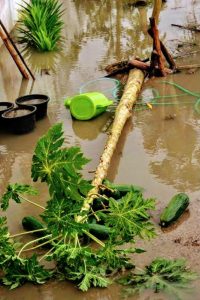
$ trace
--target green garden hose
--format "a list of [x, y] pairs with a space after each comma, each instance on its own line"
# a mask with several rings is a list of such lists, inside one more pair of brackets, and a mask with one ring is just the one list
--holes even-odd
[[[140, 101], [136, 104], [134, 109], [135, 111], [139, 111], [149, 109], [148, 107], [148, 103], [152, 104], [153, 106], [166, 105], [177, 105], [181, 104], [178, 102], [157, 102], [157, 100], [162, 99], [170, 98], [174, 98], [186, 96], [188, 95], [197, 98], [194, 104], [194, 109], [199, 115], [200, 113], [200, 93], [198, 92], [193, 92], [173, 82], [166, 81], [162, 81], [162, 83], [166, 83], [175, 87], [184, 92], [185, 93], [180, 94], [170, 95], [159, 95], [159, 91], [154, 88], [152, 90], [155, 95], [153, 98], [149, 99], [149, 101], [148, 102], [144, 101], [140, 98]], [[182, 104], [191, 104], [191, 101], [185, 101], [180, 103]]]

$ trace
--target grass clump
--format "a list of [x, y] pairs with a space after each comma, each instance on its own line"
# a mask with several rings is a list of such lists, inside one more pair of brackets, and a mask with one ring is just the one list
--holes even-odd
[[61, 32], [63, 27], [62, 14], [63, 14], [62, 5], [56, 0], [31, 0], [30, 4], [24, 1], [22, 6], [21, 4], [20, 19], [18, 29], [19, 34], [18, 38], [19, 42], [26, 45], [26, 47], [31, 47], [39, 51], [53, 51], [58, 50], [61, 44], [62, 37]]

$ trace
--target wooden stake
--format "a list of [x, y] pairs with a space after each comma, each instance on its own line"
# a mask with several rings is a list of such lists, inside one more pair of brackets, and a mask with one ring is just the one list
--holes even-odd
[[[161, 50], [167, 61], [169, 65], [169, 66], [172, 70], [176, 69], [176, 64], [172, 56], [168, 51], [167, 49], [161, 40], [160, 39], [160, 44]], [[153, 31], [152, 33], [151, 27], [148, 31], [149, 35], [153, 38], [154, 38]]]
[[19, 56], [22, 62], [28, 71], [31, 76], [34, 81], [35, 79], [35, 78], [32, 72], [28, 66], [26, 62], [18, 49], [14, 42], [9, 33], [4, 25], [0, 19], [0, 25], [3, 29], [8, 38], [15, 50]]
[[154, 5], [153, 7], [152, 18], [156, 19], [155, 20], [155, 21], [157, 25], [159, 21], [159, 17], [162, 5], [162, 0], [154, 0]]
[[[164, 69], [164, 64], [162, 56], [161, 48], [160, 44], [159, 33], [156, 23], [155, 18], [150, 18], [150, 21], [151, 29], [153, 33], [153, 50], [155, 50], [157, 54], [158, 67], [161, 76], [165, 76], [166, 75]], [[155, 65], [154, 67], [156, 67]]]
[[29, 75], [26, 70], [26, 69], [23, 64], [18, 54], [14, 48], [12, 44], [8, 38], [6, 34], [0, 26], [0, 36], [2, 39], [6, 47], [10, 53], [18, 68], [24, 78], [29, 79]]

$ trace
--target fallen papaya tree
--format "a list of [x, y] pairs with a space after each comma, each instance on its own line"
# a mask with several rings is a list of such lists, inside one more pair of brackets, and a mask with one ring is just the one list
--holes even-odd
[[[9, 184], [1, 202], [1, 206], [4, 212], [8, 208], [11, 198], [17, 203], [25, 201], [41, 210], [40, 221], [30, 217], [22, 222], [30, 231], [13, 234], [9, 233], [6, 217], [0, 217], [0, 281], [11, 288], [15, 288], [27, 282], [42, 284], [51, 278], [73, 281], [82, 291], [86, 291], [91, 287], [106, 287], [113, 281], [113, 275], [124, 269], [134, 269], [134, 263], [131, 259], [131, 254], [144, 252], [146, 250], [135, 247], [135, 238], [150, 239], [156, 235], [154, 226], [150, 219], [150, 212], [155, 209], [155, 198], [145, 199], [140, 188], [133, 186], [117, 186], [105, 180], [112, 156], [124, 126], [132, 111], [132, 107], [136, 100], [144, 79], [144, 71], [131, 69], [124, 93], [117, 109], [111, 133], [108, 139], [93, 181], [91, 182], [82, 177], [81, 170], [88, 161], [83, 155], [79, 148], [73, 147], [67, 149], [63, 147], [64, 141], [62, 128], [61, 124], [54, 125], [45, 136], [41, 137], [36, 146], [32, 162], [32, 178], [34, 182], [40, 180], [48, 186], [49, 193], [46, 207], [25, 197], [28, 195], [37, 195], [37, 191], [32, 186], [21, 184]], [[144, 288], [159, 286], [159, 289], [168, 289], [170, 283], [178, 283], [182, 287], [197, 277], [185, 267], [185, 262], [166, 260], [154, 261], [151, 265], [152, 273], [148, 273], [148, 279], [145, 271], [141, 274], [130, 273], [132, 284], [135, 278], [139, 278], [137, 287], [138, 291], [144, 283]], [[162, 273], [166, 265], [168, 269], [168, 278], [173, 278], [166, 285], [159, 285], [161, 280], [157, 275], [159, 282], [154, 278], [155, 270], [158, 274]], [[21, 245], [16, 243], [18, 237], [26, 234], [33, 235], [40, 235], [28, 242]], [[46, 266], [49, 261], [54, 263], [54, 268]], [[151, 278], [155, 280], [151, 287], [148, 281], [152, 282]], [[32, 256], [24, 254], [31, 252]]]
[[[62, 147], [64, 142], [61, 124], [57, 124], [44, 136], [38, 141], [33, 158], [32, 171], [32, 177], [34, 181], [39, 180], [46, 183], [49, 189], [49, 195], [50, 199], [44, 207], [34, 201], [27, 199], [24, 195], [36, 195], [37, 191], [32, 186], [17, 184], [10, 184], [2, 198], [1, 206], [4, 211], [8, 208], [10, 199], [18, 203], [26, 200], [31, 205], [36, 205], [41, 212], [42, 227], [38, 227], [38, 223], [27, 231], [11, 235], [8, 230], [5, 217], [0, 217], [0, 271], [2, 283], [14, 288], [28, 281], [41, 284], [53, 276], [62, 279], [67, 279], [76, 282], [81, 290], [85, 291], [91, 286], [106, 287], [111, 281], [111, 274], [123, 268], [129, 268], [134, 267], [129, 258], [130, 253], [139, 253], [145, 251], [132, 246], [127, 249], [122, 249], [122, 245], [129, 242], [133, 245], [135, 237], [148, 238], [155, 236], [154, 226], [150, 221], [149, 210], [155, 209], [155, 199], [144, 199], [141, 190], [132, 186], [125, 190], [111, 187], [108, 183], [100, 193], [98, 198], [85, 209], [85, 203], [88, 193], [93, 187], [88, 180], [83, 179], [80, 170], [88, 161], [83, 155], [79, 148], [73, 147], [67, 149]], [[44, 234], [16, 248], [16, 239], [20, 236], [26, 234], [40, 234]], [[52, 269], [45, 268], [40, 262], [44, 261], [54, 261], [56, 267]], [[49, 246], [40, 255], [37, 250], [44, 246]], [[92, 243], [88, 243], [88, 239], [96, 243], [98, 247], [93, 247]], [[26, 252], [34, 252], [32, 256], [25, 257]], [[107, 237], [105, 241], [99, 238], [103, 235]], [[29, 221], [29, 227], [35, 222]]]
[[[54, 125], [45, 136], [41, 137], [36, 146], [32, 162], [32, 178], [34, 182], [40, 180], [48, 185], [49, 192], [47, 204], [43, 206], [36, 202], [27, 198], [26, 195], [37, 195], [37, 191], [29, 185], [15, 184], [8, 185], [7, 190], [1, 199], [1, 208], [5, 211], [8, 207], [11, 198], [18, 203], [25, 201], [35, 206], [41, 211], [39, 220], [29, 216], [22, 220], [22, 225], [27, 231], [13, 234], [9, 233], [6, 217], [0, 217], [0, 282], [13, 289], [27, 282], [42, 284], [52, 277], [61, 280], [69, 280], [75, 283], [82, 291], [86, 291], [91, 287], [106, 287], [112, 282], [114, 274], [118, 274], [122, 270], [129, 270], [134, 268], [134, 263], [131, 258], [132, 253], [141, 253], [146, 250], [135, 247], [135, 238], [150, 239], [156, 235], [153, 223], [150, 220], [150, 211], [155, 209], [155, 198], [145, 199], [140, 188], [130, 185], [116, 185], [105, 179], [112, 155], [126, 121], [131, 114], [133, 104], [136, 100], [144, 79], [144, 73], [139, 70], [131, 70], [124, 93], [117, 109], [114, 123], [92, 183], [83, 178], [80, 171], [88, 161], [78, 147], [63, 148], [64, 138], [61, 124]], [[157, 268], [159, 283], [153, 278], [154, 273], [148, 275], [147, 284], [144, 280], [146, 273], [139, 274], [130, 272], [128, 279], [123, 279], [122, 283], [134, 282], [134, 278], [139, 276], [140, 281], [133, 291], [138, 291], [142, 288], [154, 288], [154, 285], [150, 286], [151, 278], [155, 281], [155, 285], [159, 284], [163, 268], [168, 265], [168, 278], [173, 278], [172, 285], [175, 283], [187, 286], [192, 280], [196, 278], [196, 274], [187, 269], [184, 261], [163, 259], [157, 261], [153, 261], [149, 268]], [[23, 244], [17, 242], [17, 238], [27, 234], [33, 236], [32, 240]], [[170, 282], [159, 287], [161, 290], [168, 291]], [[54, 268], [48, 266], [49, 261], [54, 263]], [[25, 254], [31, 252], [32, 256]], [[177, 277], [177, 266], [179, 273]]]
[[115, 116], [111, 131], [107, 141], [102, 156], [101, 154], [100, 162], [96, 170], [92, 183], [93, 189], [89, 192], [88, 197], [85, 201], [83, 206], [83, 210], [87, 210], [90, 204], [98, 193], [99, 188], [102, 183], [103, 179], [105, 179], [109, 168], [111, 159], [122, 131], [127, 120], [131, 115], [133, 106], [136, 101], [144, 80], [144, 72], [140, 70], [135, 69], [130, 71], [127, 83], [125, 87], [124, 92], [115, 112]]
[[[61, 123], [52, 127], [47, 134], [38, 141], [34, 154], [32, 164], [32, 177], [34, 181], [40, 180], [47, 184], [49, 191], [48, 200], [45, 207], [29, 198], [25, 195], [37, 195], [37, 190], [28, 185], [17, 184], [9, 184], [1, 202], [1, 207], [4, 211], [8, 208], [11, 198], [18, 204], [24, 201], [39, 208], [41, 221], [31, 217], [23, 218], [22, 225], [29, 230], [14, 234], [9, 234], [6, 217], [0, 217], [0, 283], [13, 289], [27, 282], [42, 284], [51, 278], [62, 280], [69, 280], [75, 283], [82, 291], [86, 291], [91, 287], [106, 287], [112, 282], [114, 274], [120, 274], [119, 271], [133, 269], [135, 264], [131, 259], [131, 254], [144, 252], [145, 250], [135, 247], [135, 238], [149, 239], [155, 236], [154, 226], [150, 219], [150, 211], [155, 209], [155, 199], [144, 199], [141, 188], [130, 185], [115, 185], [106, 180], [98, 191], [98, 195], [85, 210], [85, 203], [93, 188], [89, 180], [84, 180], [80, 172], [82, 168], [88, 161], [77, 147], [63, 148], [64, 140]], [[181, 287], [185, 286], [198, 276], [187, 269], [184, 261], [163, 259], [153, 262], [150, 266], [152, 273], [148, 273], [148, 279], [145, 271], [139, 274], [130, 272], [128, 279], [122, 280], [126, 284], [130, 283], [134, 292], [142, 289], [158, 286], [160, 290], [168, 291], [171, 283], [174, 291], [174, 283]], [[27, 234], [34, 238], [26, 243], [18, 243], [18, 238]], [[164, 266], [168, 267], [166, 273], [166, 285], [159, 285], [162, 279]], [[54, 267], [48, 265], [49, 261], [54, 263]], [[135, 278], [139, 279], [136, 286], [134, 283]], [[157, 272], [158, 276], [153, 275]]]

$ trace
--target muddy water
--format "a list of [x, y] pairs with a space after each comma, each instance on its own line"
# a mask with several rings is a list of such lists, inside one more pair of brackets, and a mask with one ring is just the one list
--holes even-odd
[[[0, 136], [0, 195], [3, 192], [8, 182], [14, 182], [31, 183], [30, 174], [31, 160], [35, 145], [39, 137], [45, 133], [51, 125], [57, 122], [63, 122], [67, 146], [74, 145], [80, 146], [87, 157], [93, 159], [84, 170], [86, 177], [91, 178], [103, 149], [107, 136], [105, 132], [105, 126], [111, 121], [112, 113], [106, 113], [94, 120], [84, 122], [72, 120], [70, 115], [63, 105], [64, 99], [79, 92], [79, 87], [89, 81], [104, 75], [103, 67], [114, 61], [124, 59], [130, 54], [144, 58], [149, 55], [151, 45], [150, 40], [146, 33], [151, 7], [138, 9], [127, 7], [128, 1], [69, 1], [63, 1], [66, 8], [65, 15], [66, 26], [64, 31], [65, 41], [64, 51], [60, 54], [52, 53], [46, 56], [29, 52], [25, 54], [27, 60], [34, 71], [37, 77], [35, 82], [22, 81], [21, 77], [4, 48], [0, 48], [0, 95], [1, 101], [14, 101], [17, 97], [31, 93], [43, 93], [49, 95], [51, 99], [48, 108], [48, 118], [37, 122], [36, 130], [29, 134], [18, 136], [7, 134], [1, 127]], [[150, 242], [144, 242], [138, 241], [138, 246], [143, 246], [148, 252], [135, 257], [138, 267], [150, 262], [155, 256], [164, 256], [169, 258], [184, 257], [188, 260], [188, 264], [196, 271], [200, 271], [200, 240], [199, 235], [200, 227], [199, 223], [200, 205], [199, 185], [200, 179], [200, 157], [199, 153], [200, 139], [200, 115], [195, 107], [196, 98], [190, 96], [165, 99], [159, 99], [151, 111], [145, 106], [136, 108], [131, 119], [127, 122], [114, 155], [108, 177], [116, 182], [133, 183], [145, 187], [145, 195], [156, 197], [157, 201], [157, 211], [153, 213], [153, 219], [159, 236]], [[174, 54], [181, 57], [177, 62], [187, 64], [199, 61], [200, 55], [191, 51], [199, 51], [199, 35], [173, 27], [170, 23], [186, 24], [198, 21], [200, 6], [197, 1], [179, 0], [167, 2], [162, 9], [160, 28], [162, 38]], [[112, 286], [107, 289], [94, 289], [85, 294], [78, 291], [70, 284], [51, 282], [43, 286], [26, 285], [14, 291], [1, 289], [0, 299], [44, 299], [107, 300], [120, 299], [120, 292], [118, 287]], [[190, 196], [191, 202], [189, 210], [178, 223], [167, 230], [161, 231], [158, 225], [160, 212], [172, 196], [178, 192], [186, 192]], [[12, 203], [8, 211], [9, 228], [13, 234], [21, 230], [20, 219], [28, 214], [37, 215], [40, 211], [25, 204], [19, 205]], [[186, 72], [167, 77], [167, 80], [180, 84], [186, 88], [200, 93], [200, 71], [193, 70], [190, 74]], [[153, 88], [159, 91], [160, 95], [173, 95], [182, 92], [169, 85], [162, 83], [162, 79], [152, 79], [144, 85], [144, 96], [152, 93]], [[166, 299], [163, 295], [146, 293], [140, 296], [135, 296], [130, 299]], [[46, 188], [39, 183], [34, 184], [40, 189], [40, 203], [44, 204], [48, 198]], [[198, 289], [193, 295], [183, 295], [182, 299], [199, 299]], [[191, 55], [184, 56], [189, 50]]]

